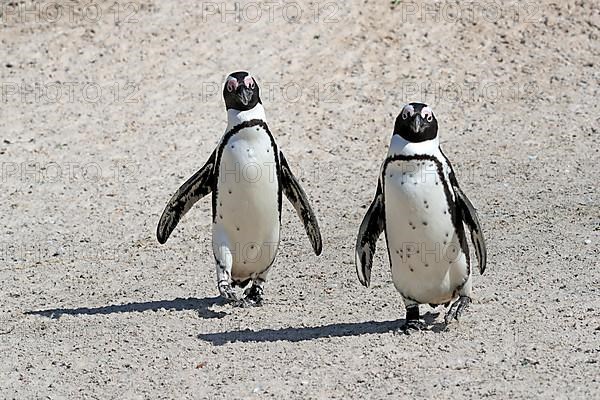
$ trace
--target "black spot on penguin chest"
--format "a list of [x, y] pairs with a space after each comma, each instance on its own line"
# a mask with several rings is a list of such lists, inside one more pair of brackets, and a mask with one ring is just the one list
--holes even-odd
[[224, 136], [217, 151], [217, 155], [213, 174], [214, 178], [212, 182], [212, 215], [213, 223], [216, 223], [217, 217], [217, 201], [219, 194], [218, 181], [223, 152], [225, 147], [233, 136], [244, 129], [254, 127], [261, 128], [268, 134], [276, 166], [277, 184], [278, 208], [279, 220], [281, 223], [282, 196], [280, 159], [277, 145], [265, 121], [258, 119], [252, 119], [254, 120], [245, 121], [235, 126], [229, 131]]
[[[470, 275], [470, 258], [467, 240], [463, 225], [463, 218], [461, 212], [457, 206], [453, 196], [453, 191], [448, 180], [444, 173], [444, 167], [441, 161], [437, 158], [433, 156], [425, 154], [419, 154], [410, 156], [398, 155], [386, 158], [382, 170], [381, 180], [383, 183], [383, 192], [385, 195], [385, 186], [387, 170], [389, 164], [396, 161], [423, 162], [429, 161], [434, 163], [436, 167], [437, 177], [441, 183], [446, 201], [448, 211], [450, 214], [452, 224], [455, 231], [458, 236], [461, 249], [465, 255], [466, 259], [468, 272], [467, 277]], [[392, 256], [390, 252], [390, 248], [388, 238], [387, 225], [384, 228], [389, 261], [392, 265]], [[429, 209], [428, 205], [424, 203], [424, 208]], [[460, 286], [461, 288], [466, 281], [466, 279]], [[412, 226], [413, 230], [416, 227]]]

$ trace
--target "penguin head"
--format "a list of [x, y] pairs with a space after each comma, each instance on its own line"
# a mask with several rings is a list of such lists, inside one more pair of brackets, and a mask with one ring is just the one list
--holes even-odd
[[230, 74], [226, 79], [223, 90], [223, 95], [227, 109], [233, 109], [241, 111], [245, 111], [253, 109], [258, 103], [262, 103], [260, 99], [258, 85], [253, 77], [247, 71], [238, 71]]
[[411, 103], [404, 106], [401, 112], [396, 118], [394, 130], [394, 135], [398, 135], [410, 142], [421, 142], [434, 139], [437, 137], [438, 124], [432, 110], [428, 105], [421, 103]]

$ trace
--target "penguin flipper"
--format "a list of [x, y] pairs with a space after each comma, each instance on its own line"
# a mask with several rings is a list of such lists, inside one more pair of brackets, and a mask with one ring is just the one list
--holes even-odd
[[479, 267], [480, 273], [483, 274], [486, 268], [487, 258], [487, 253], [485, 241], [476, 210], [468, 198], [460, 188], [455, 184], [454, 189], [456, 195], [457, 203], [462, 212], [463, 220], [468, 227], [470, 231], [472, 243], [474, 245]]
[[381, 183], [379, 181], [376, 194], [360, 226], [356, 244], [355, 258], [355, 262], [357, 273], [359, 280], [365, 287], [369, 288], [373, 256], [375, 252], [377, 240], [383, 231], [385, 226], [385, 213]]
[[317, 220], [307, 198], [305, 193], [296, 178], [293, 174], [282, 152], [280, 152], [281, 178], [283, 191], [288, 199], [294, 207], [304, 226], [314, 251], [317, 256], [321, 254], [322, 248], [322, 240]]
[[214, 169], [216, 157], [216, 149], [211, 155], [203, 167], [185, 182], [175, 193], [171, 198], [165, 208], [158, 223], [157, 230], [157, 239], [160, 244], [164, 244], [181, 219], [198, 200], [212, 192], [214, 177]]

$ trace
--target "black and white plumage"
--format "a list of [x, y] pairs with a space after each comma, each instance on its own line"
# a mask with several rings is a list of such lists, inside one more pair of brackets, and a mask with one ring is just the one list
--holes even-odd
[[458, 318], [471, 299], [471, 263], [464, 225], [469, 229], [477, 258], [480, 272], [484, 272], [486, 265], [486, 247], [482, 231], [475, 208], [460, 188], [451, 164], [440, 148], [437, 132], [438, 128], [437, 121], [432, 111], [425, 103], [411, 103], [406, 105], [396, 119], [388, 154], [383, 164], [375, 196], [360, 226], [356, 246], [356, 267], [359, 280], [365, 286], [369, 287], [373, 256], [379, 236], [385, 232], [394, 285], [403, 297], [407, 311], [407, 323], [405, 328], [419, 326], [419, 304], [452, 304], [446, 316], [446, 322]]
[[245, 291], [246, 297], [241, 304], [261, 304], [264, 284], [269, 270], [275, 259], [280, 239], [282, 192], [293, 205], [302, 221], [315, 253], [319, 256], [323, 247], [317, 220], [303, 190], [291, 170], [283, 154], [279, 149], [267, 125], [258, 85], [253, 77], [242, 71], [230, 74], [226, 80], [223, 91], [228, 117], [226, 132], [204, 166], [182, 185], [172, 197], [165, 208], [157, 226], [157, 240], [164, 244], [185, 213], [201, 198], [212, 192], [212, 227], [213, 251], [217, 267], [217, 283], [221, 295], [227, 299], [239, 300], [232, 287], [252, 285]]

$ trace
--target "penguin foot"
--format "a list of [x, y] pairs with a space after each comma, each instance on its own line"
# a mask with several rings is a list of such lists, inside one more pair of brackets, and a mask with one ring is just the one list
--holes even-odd
[[397, 331], [398, 334], [401, 334], [410, 335], [411, 331], [421, 331], [426, 330], [428, 329], [428, 325], [426, 324], [424, 320], [418, 319], [410, 319], [405, 322], [405, 324], [400, 327]]
[[471, 302], [471, 298], [467, 296], [460, 296], [459, 299], [454, 302], [451, 306], [445, 317], [445, 323], [448, 324], [454, 319], [458, 321], [461, 315]]
[[247, 308], [252, 306], [253, 305], [244, 298], [241, 298], [236, 300], [231, 304], [235, 307], [242, 308]]
[[262, 306], [263, 304], [263, 296], [264, 292], [262, 287], [255, 284], [253, 284], [250, 288], [245, 291], [246, 298], [245, 299], [250, 305], [255, 306]]
[[235, 301], [239, 300], [238, 297], [232, 287], [230, 283], [226, 281], [223, 281], [218, 284], [218, 288], [221, 296], [227, 300], [231, 301]]

